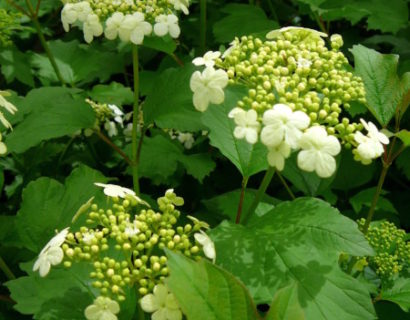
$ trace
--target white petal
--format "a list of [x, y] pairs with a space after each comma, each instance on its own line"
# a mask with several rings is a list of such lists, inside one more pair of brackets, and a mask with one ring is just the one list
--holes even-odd
[[140, 304], [143, 311], [151, 313], [159, 309], [160, 307], [159, 302], [158, 304], [157, 300], [153, 294], [147, 294], [141, 299]]
[[167, 34], [168, 32], [168, 25], [164, 23], [156, 23], [154, 26], [154, 32], [156, 35], [161, 37]]
[[316, 152], [312, 150], [303, 150], [301, 151], [300, 151], [297, 157], [297, 163], [300, 169], [305, 170], [303, 171], [311, 172], [315, 170], [316, 164], [317, 159]]

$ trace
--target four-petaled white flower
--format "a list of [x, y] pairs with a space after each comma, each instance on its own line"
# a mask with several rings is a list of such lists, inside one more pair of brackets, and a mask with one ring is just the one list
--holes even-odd
[[258, 135], [260, 124], [258, 121], [258, 116], [256, 111], [252, 109], [246, 111], [240, 108], [235, 108], [231, 110], [228, 116], [234, 119], [236, 126], [234, 130], [234, 134], [235, 138], [240, 139], [245, 139], [248, 143], [252, 144], [256, 143], [258, 139]]
[[63, 25], [65, 31], [68, 32], [70, 28], [70, 24], [74, 24], [77, 20], [81, 22], [85, 22], [87, 19], [89, 14], [92, 14], [92, 9], [88, 1], [81, 1], [83, 2], [73, 3], [69, 3], [65, 4], [61, 13], [61, 18]]
[[189, 0], [169, 0], [170, 3], [174, 5], [174, 9], [182, 11], [185, 15], [188, 15], [189, 13], [188, 6], [189, 8]]
[[107, 297], [101, 296], [95, 299], [93, 304], [87, 307], [84, 312], [86, 319], [91, 320], [116, 320], [118, 319], [116, 315], [120, 312], [120, 308], [119, 303]]
[[267, 156], [268, 162], [271, 167], [275, 167], [278, 171], [282, 171], [284, 168], [285, 164], [285, 160], [289, 157], [291, 153], [291, 149], [289, 145], [284, 142], [278, 146], [268, 148], [268, 152]]
[[203, 246], [203, 249], [205, 256], [215, 262], [216, 257], [216, 253], [214, 243], [210, 238], [204, 231], [200, 230], [200, 233], [196, 233], [195, 232], [194, 237], [197, 242]]
[[153, 313], [151, 318], [154, 320], [182, 320], [182, 313], [180, 309], [177, 301], [174, 295], [168, 291], [168, 289], [164, 284], [159, 284], [154, 287], [153, 294], [148, 294], [143, 297], [140, 302], [142, 310], [149, 313]]
[[84, 39], [87, 43], [91, 43], [92, 42], [94, 37], [96, 37], [100, 36], [103, 32], [103, 27], [100, 22], [99, 17], [95, 14], [89, 14], [86, 21], [84, 22], [83, 27]]
[[185, 148], [189, 150], [190, 149], [192, 148], [195, 141], [192, 133], [185, 133], [179, 132], [177, 138], [179, 142], [183, 144]]
[[154, 32], [157, 36], [161, 37], [164, 36], [169, 33], [172, 38], [177, 38], [180, 34], [180, 28], [178, 24], [178, 17], [172, 14], [168, 15], [160, 15], [155, 18]]
[[300, 68], [310, 68], [310, 67], [312, 63], [313, 62], [309, 60], [301, 57], [297, 60], [297, 67]]
[[208, 107], [210, 103], [216, 104], [220, 104], [224, 101], [225, 95], [223, 89], [227, 86], [228, 82], [228, 77], [227, 73], [223, 70], [216, 70], [212, 67], [207, 67], [202, 73], [199, 71], [194, 72], [190, 80], [190, 89], [194, 92], [193, 99], [193, 103], [195, 107], [198, 111], [204, 112]]
[[214, 51], [209, 51], [205, 53], [203, 57], [199, 57], [195, 58], [192, 62], [194, 65], [199, 66], [205, 65], [207, 67], [213, 67], [215, 64], [215, 60], [221, 56], [221, 54], [219, 51], [213, 52]]
[[361, 132], [357, 131], [354, 136], [356, 142], [359, 144], [357, 148], [357, 152], [363, 163], [367, 164], [371, 162], [371, 160], [380, 157], [384, 153], [384, 149], [383, 145], [389, 144], [389, 140], [387, 136], [379, 131], [375, 125], [371, 122], [366, 123], [363, 119], [360, 120], [364, 127], [368, 132], [367, 136], [363, 135]]
[[306, 130], [298, 143], [302, 150], [298, 153], [297, 161], [299, 168], [308, 172], [312, 172], [315, 171], [319, 177], [326, 178], [330, 177], [336, 171], [336, 161], [334, 157], [340, 152], [341, 148], [339, 141], [335, 136], [329, 136], [327, 133], [325, 128], [320, 126], [315, 126]]
[[103, 193], [109, 197], [114, 197], [125, 198], [128, 196], [130, 196], [135, 199], [138, 203], [143, 204], [147, 206], [149, 206], [149, 204], [143, 200], [139, 198], [133, 190], [123, 187], [117, 185], [109, 184], [98, 183], [94, 183], [96, 186], [104, 188]]
[[42, 250], [39, 255], [33, 267], [33, 271], [39, 270], [40, 277], [45, 277], [49, 272], [52, 265], [54, 266], [60, 264], [64, 257], [64, 253], [61, 247], [65, 240], [67, 236], [69, 228], [66, 228], [60, 232], [49, 241]]
[[282, 144], [283, 141], [287, 143], [291, 148], [296, 149], [298, 148], [298, 142], [302, 135], [302, 131], [308, 127], [310, 123], [310, 119], [304, 112], [300, 111], [293, 112], [291, 108], [284, 104], [275, 104], [272, 109], [266, 111], [263, 116], [264, 127], [261, 132], [261, 139], [262, 143], [269, 147], [276, 147]]

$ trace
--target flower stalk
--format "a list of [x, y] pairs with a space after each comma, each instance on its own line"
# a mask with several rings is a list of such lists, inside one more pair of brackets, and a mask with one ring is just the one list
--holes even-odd
[[0, 268], [4, 273], [9, 280], [17, 279], [13, 273], [6, 263], [2, 258], [0, 255]]
[[138, 136], [137, 131], [140, 114], [139, 103], [139, 63], [138, 46], [133, 44], [132, 57], [133, 55], [133, 69], [134, 91], [133, 119], [132, 144], [132, 170], [134, 191], [135, 191], [137, 195], [140, 193], [139, 183], [138, 162], [139, 162], [138, 155]]
[[239, 203], [237, 212], [236, 219], [235, 223], [238, 224], [240, 223], [241, 216], [243, 209], [243, 204], [246, 188], [248, 181], [249, 178], [248, 177], [244, 177], [242, 181], [241, 191]]
[[207, 0], [200, 0], [200, 50], [201, 54], [205, 53], [206, 51], [206, 37], [207, 31], [206, 33], [207, 23]]

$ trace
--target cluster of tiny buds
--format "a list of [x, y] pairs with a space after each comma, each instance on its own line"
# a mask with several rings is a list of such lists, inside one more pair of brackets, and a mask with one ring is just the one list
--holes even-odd
[[[397, 228], [394, 224], [386, 221], [379, 224], [371, 225], [366, 235], [366, 238], [374, 249], [376, 253], [376, 255], [367, 258], [370, 267], [374, 268], [374, 269], [381, 279], [387, 281], [392, 277], [398, 274], [402, 271], [407, 270], [410, 266], [410, 244], [406, 239], [407, 236], [405, 231]], [[365, 219], [358, 220], [359, 227], [362, 231], [365, 224]]]

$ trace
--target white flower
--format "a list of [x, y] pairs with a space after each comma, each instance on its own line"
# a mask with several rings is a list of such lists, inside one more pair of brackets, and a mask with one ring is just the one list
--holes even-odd
[[123, 118], [124, 114], [122, 110], [115, 105], [111, 104], [108, 104], [109, 110], [110, 108], [113, 113], [114, 117], [114, 120], [118, 123], [122, 125], [123, 123]]
[[119, 304], [115, 301], [107, 297], [101, 296], [95, 299], [93, 304], [87, 307], [84, 312], [86, 319], [91, 320], [116, 320], [118, 319], [116, 315], [120, 312], [120, 308]]
[[140, 233], [140, 231], [136, 224], [136, 221], [133, 222], [135, 223], [132, 223], [128, 222], [126, 227], [124, 231], [124, 233], [125, 235], [126, 233], [127, 237], [132, 237]]
[[226, 49], [222, 55], [222, 58], [225, 58], [236, 48], [237, 44], [237, 40], [233, 40], [230, 44], [230, 47]]
[[289, 106], [282, 104], [275, 104], [272, 109], [266, 111], [263, 116], [263, 122], [265, 126], [262, 130], [261, 135], [261, 140], [267, 147], [278, 147], [284, 140], [292, 149], [297, 149], [299, 140], [302, 135], [302, 131], [308, 127], [310, 123], [310, 119], [304, 112], [300, 111], [292, 112], [292, 110]]
[[0, 114], [0, 121], [3, 125], [5, 127], [9, 129], [12, 129], [12, 126], [9, 121], [5, 118], [3, 113], [1, 111]]
[[124, 19], [124, 14], [120, 12], [115, 12], [113, 15], [106, 20], [106, 27], [104, 33], [106, 38], [110, 40], [114, 40], [118, 36], [119, 30]]
[[195, 232], [194, 237], [197, 242], [203, 246], [203, 249], [205, 256], [215, 262], [216, 257], [216, 253], [214, 244], [213, 242], [206, 233], [201, 230], [200, 233], [196, 233]]
[[172, 38], [178, 38], [178, 37], [180, 33], [180, 29], [178, 25], [178, 17], [172, 14], [168, 15], [160, 15], [155, 18], [156, 23], [154, 26], [154, 32], [157, 36], [161, 37], [166, 35], [168, 32]]
[[61, 18], [63, 25], [65, 31], [68, 32], [71, 24], [75, 23], [78, 19], [81, 22], [85, 22], [87, 19], [89, 14], [92, 14], [92, 10], [89, 3], [90, 2], [84, 1], [77, 3], [69, 3], [65, 4], [63, 9], [61, 13]]
[[169, 0], [170, 3], [174, 5], [174, 9], [182, 11], [185, 15], [188, 15], [189, 13], [188, 6], [189, 8], [189, 0]]
[[104, 124], [104, 128], [105, 128], [107, 132], [109, 137], [117, 136], [118, 132], [115, 122], [111, 121], [106, 121]]
[[84, 22], [83, 27], [84, 39], [87, 43], [91, 43], [94, 37], [96, 37], [100, 36], [103, 32], [103, 27], [99, 21], [99, 17], [95, 14], [89, 14], [86, 21]]
[[105, 35], [107, 39], [112, 40], [119, 36], [122, 41], [127, 42], [131, 42], [138, 45], [142, 43], [145, 35], [149, 35], [152, 31], [152, 27], [150, 23], [144, 21], [145, 18], [143, 14], [139, 12], [135, 12], [134, 14], [130, 15], [125, 15], [120, 12], [115, 12], [111, 17], [107, 19], [106, 24]]
[[191, 149], [195, 141], [192, 133], [180, 133], [182, 132], [178, 133], [178, 138], [177, 138], [179, 142], [183, 144], [186, 149]]
[[245, 138], [247, 142], [251, 144], [255, 144], [258, 139], [258, 135], [260, 124], [258, 121], [258, 116], [256, 111], [252, 109], [246, 111], [240, 108], [235, 108], [231, 110], [228, 116], [234, 119], [236, 126], [234, 130], [234, 134], [235, 138], [240, 139]]
[[283, 143], [276, 147], [274, 147], [268, 148], [268, 152], [267, 156], [268, 162], [271, 167], [275, 167], [278, 171], [282, 171], [284, 168], [285, 164], [285, 160], [289, 157], [291, 153], [291, 149], [289, 145], [287, 143], [283, 142]]
[[357, 131], [354, 136], [355, 141], [359, 144], [357, 148], [357, 153], [361, 161], [365, 164], [370, 164], [371, 160], [380, 157], [384, 153], [384, 149], [383, 145], [389, 144], [389, 140], [387, 136], [379, 131], [375, 125], [371, 122], [366, 123], [362, 118], [360, 120], [364, 127], [368, 132], [367, 136], [363, 135], [361, 132]]
[[177, 301], [174, 295], [168, 291], [167, 287], [163, 284], [159, 284], [154, 287], [153, 294], [148, 294], [143, 297], [140, 302], [142, 310], [146, 312], [153, 313], [151, 319], [156, 320], [182, 320], [182, 313], [180, 309]]
[[317, 126], [307, 129], [298, 143], [303, 150], [299, 152], [297, 159], [298, 166], [304, 171], [311, 172], [315, 171], [319, 177], [326, 178], [330, 177], [336, 171], [336, 161], [334, 157], [340, 152], [341, 148], [339, 141], [336, 137], [328, 135], [325, 128]]
[[194, 65], [199, 66], [205, 65], [207, 67], [213, 67], [215, 64], [215, 60], [221, 56], [221, 53], [218, 51], [215, 52], [211, 51], [206, 52], [203, 57], [199, 57], [195, 58], [192, 62]]
[[227, 73], [223, 70], [216, 70], [211, 67], [207, 67], [202, 73], [199, 71], [194, 72], [190, 80], [190, 89], [194, 92], [193, 99], [193, 103], [196, 109], [202, 112], [205, 111], [210, 103], [216, 104], [220, 104], [224, 101], [225, 95], [223, 89], [227, 86], [228, 82], [228, 77]]
[[312, 38], [316, 39], [322, 37], [327, 37], [327, 34], [313, 29], [305, 28], [301, 27], [289, 26], [290, 27], [286, 27], [279, 29], [270, 31], [266, 36], [267, 39], [278, 39], [276, 38], [282, 39], [283, 37], [283, 33], [289, 31], [295, 34], [303, 34], [305, 39]]
[[4, 98], [4, 96], [6, 96], [11, 95], [6, 91], [0, 91], [0, 107], [4, 107], [9, 113], [14, 114], [17, 110], [17, 108], [11, 103]]
[[297, 60], [297, 67], [300, 68], [310, 68], [310, 67], [312, 63], [313, 62], [309, 60], [301, 57]]
[[7, 152], [7, 147], [2, 141], [1, 143], [2, 137], [1, 132], [0, 134], [0, 156], [6, 154]]
[[95, 239], [95, 236], [93, 232], [87, 232], [85, 233], [84, 233], [82, 237], [82, 241], [87, 245], [91, 245], [92, 244], [92, 240]]
[[128, 196], [130, 196], [135, 199], [138, 203], [143, 204], [147, 206], [149, 206], [149, 204], [143, 200], [139, 198], [133, 190], [123, 187], [117, 185], [109, 184], [98, 183], [94, 183], [96, 186], [104, 188], [103, 193], [109, 197], [114, 197], [125, 198]]
[[68, 233], [69, 228], [66, 228], [59, 233], [50, 240], [45, 246], [40, 253], [33, 267], [33, 271], [39, 270], [40, 277], [45, 277], [49, 272], [52, 265], [54, 266], [60, 264], [64, 257], [64, 253], [61, 247], [65, 240]]

